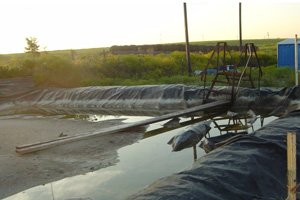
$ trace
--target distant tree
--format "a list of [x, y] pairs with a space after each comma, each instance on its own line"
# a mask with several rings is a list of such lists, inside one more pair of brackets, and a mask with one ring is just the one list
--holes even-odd
[[29, 37], [31, 38], [25, 38], [27, 43], [27, 47], [25, 47], [26, 53], [32, 53], [32, 55], [37, 56], [40, 54], [39, 49], [40, 46], [38, 45], [37, 38], [33, 37]]

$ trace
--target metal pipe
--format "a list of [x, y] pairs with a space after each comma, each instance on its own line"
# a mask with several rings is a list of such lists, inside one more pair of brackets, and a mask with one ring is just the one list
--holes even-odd
[[252, 51], [251, 46], [248, 42], [245, 46], [245, 53], [246, 55], [248, 50], [249, 52], [249, 56], [246, 64], [242, 73], [238, 82], [237, 89], [236, 88], [236, 93], [238, 92], [241, 82], [242, 79], [245, 73], [248, 66], [250, 60], [252, 60]]
[[260, 64], [256, 51], [254, 44], [252, 42], [253, 51], [255, 55], [259, 69], [258, 85], [258, 89], [260, 89], [260, 81], [262, 74], [262, 72]]
[[191, 73], [192, 69], [191, 71], [190, 56], [189, 43], [188, 30], [187, 15], [186, 3], [184, 1], [184, 16], [185, 28], [186, 44], [185, 43], [186, 49], [186, 53], [187, 63], [188, 73], [190, 77], [191, 75]]

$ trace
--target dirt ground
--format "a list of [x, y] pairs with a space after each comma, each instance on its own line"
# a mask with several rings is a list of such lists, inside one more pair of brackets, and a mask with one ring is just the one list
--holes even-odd
[[137, 142], [142, 136], [143, 130], [112, 134], [50, 148], [45, 150], [29, 154], [21, 155], [15, 152], [16, 146], [58, 138], [61, 133], [69, 136], [77, 134], [92, 132], [106, 127], [119, 125], [123, 122], [119, 121], [92, 122], [81, 120], [73, 120], [49, 118], [16, 118], [12, 119], [0, 119], [0, 136], [1, 140], [0, 147], [0, 199], [7, 197], [32, 187], [44, 184], [72, 176], [82, 174], [116, 164], [118, 160], [117, 150], [122, 147]]

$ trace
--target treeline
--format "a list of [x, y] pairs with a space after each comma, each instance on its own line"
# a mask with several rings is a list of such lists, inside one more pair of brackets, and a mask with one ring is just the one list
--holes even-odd
[[[159, 54], [163, 53], [165, 54], [177, 51], [185, 52], [185, 48], [186, 48], [184, 44], [172, 44], [168, 45], [164, 44], [165, 45], [133, 45], [117, 46], [113, 46], [110, 48], [110, 52], [115, 55], [124, 54]], [[200, 52], [205, 54], [210, 52], [214, 50], [216, 46], [200, 45], [190, 45], [189, 48], [190, 52], [198, 53]], [[228, 49], [230, 51], [239, 51], [239, 46], [229, 46]]]

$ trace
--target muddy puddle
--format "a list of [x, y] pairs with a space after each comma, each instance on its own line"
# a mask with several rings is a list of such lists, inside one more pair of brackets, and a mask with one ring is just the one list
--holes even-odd
[[[189, 125], [201, 120], [200, 116], [192, 118], [180, 118], [181, 127], [173, 127], [165, 128], [164, 125], [168, 120], [149, 125], [142, 137], [137, 143], [123, 147], [117, 151], [118, 155], [118, 161], [115, 165], [86, 173], [66, 178], [28, 189], [6, 198], [6, 200], [29, 200], [52, 199], [73, 200], [77, 199], [93, 200], [97, 199], [118, 200], [123, 199], [141, 190], [159, 179], [190, 168], [194, 162], [195, 155], [199, 158], [206, 154], [204, 150], [197, 145], [197, 150], [196, 155], [192, 148], [187, 148], [177, 152], [172, 152], [171, 146], [167, 144], [170, 139], [177, 134], [185, 130]], [[54, 115], [49, 117], [61, 120], [86, 120], [96, 123], [100, 123], [106, 121], [121, 121], [124, 123], [130, 123], [150, 118], [143, 116], [121, 116], [99, 115]], [[225, 127], [234, 127], [240, 131], [245, 130], [251, 133], [253, 129], [256, 130], [261, 127], [261, 120], [256, 120], [252, 126], [245, 129], [245, 118], [234, 122], [229, 118], [224, 118], [224, 116], [214, 116], [215, 121], [211, 124], [210, 137], [219, 136], [222, 128], [223, 128], [222, 134], [226, 133]], [[275, 117], [269, 117], [264, 119], [264, 125], [265, 125], [277, 118]], [[27, 116], [27, 118], [39, 118], [40, 116], [36, 115], [34, 116]], [[233, 128], [229, 131], [235, 131]]]

